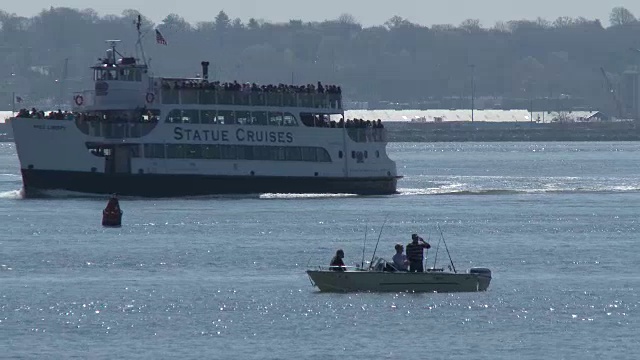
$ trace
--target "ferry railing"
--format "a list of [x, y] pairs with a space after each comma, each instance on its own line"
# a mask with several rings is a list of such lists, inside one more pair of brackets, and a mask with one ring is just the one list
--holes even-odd
[[181, 89], [162, 87], [162, 104], [205, 105], [229, 105], [252, 106], [285, 107], [297, 107], [342, 110], [342, 99], [340, 94], [324, 93], [265, 92], [249, 91], [233, 91], [221, 90], [213, 88], [179, 88]]
[[387, 142], [387, 133], [386, 129], [382, 128], [347, 128], [346, 130], [349, 138], [355, 142], [365, 143], [366, 142]]

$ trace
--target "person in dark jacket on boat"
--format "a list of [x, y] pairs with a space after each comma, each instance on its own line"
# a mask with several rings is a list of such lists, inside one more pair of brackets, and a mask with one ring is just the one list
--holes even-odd
[[342, 249], [338, 249], [340, 250], [337, 250], [336, 254], [332, 259], [330, 265], [331, 270], [336, 271], [345, 271], [346, 269], [345, 265], [343, 261], [344, 255], [344, 253]]
[[420, 237], [416, 234], [412, 234], [412, 242], [406, 246], [406, 254], [409, 261], [409, 272], [424, 272], [423, 259], [424, 261], [424, 249], [429, 249], [431, 246]]

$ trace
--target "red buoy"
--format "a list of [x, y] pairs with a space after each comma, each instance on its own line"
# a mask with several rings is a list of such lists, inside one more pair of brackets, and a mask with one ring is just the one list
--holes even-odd
[[116, 194], [113, 194], [104, 210], [103, 209], [102, 225], [106, 227], [120, 227], [121, 225], [122, 216], [123, 212], [120, 208], [118, 199]]

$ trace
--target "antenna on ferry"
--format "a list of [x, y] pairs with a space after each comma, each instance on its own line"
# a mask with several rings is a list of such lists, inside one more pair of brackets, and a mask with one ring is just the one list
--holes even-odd
[[135, 22], [136, 27], [138, 36], [136, 44], [137, 48], [139, 48], [141, 57], [144, 65], [148, 66], [143, 46], [141, 41], [143, 37], [141, 30], [141, 15], [139, 14], [137, 15], [137, 19]]

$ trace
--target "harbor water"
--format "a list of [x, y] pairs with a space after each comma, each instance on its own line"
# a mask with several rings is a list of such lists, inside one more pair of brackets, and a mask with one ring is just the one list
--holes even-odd
[[[51, 198], [23, 199], [15, 144], [0, 144], [0, 358], [275, 359], [323, 359], [334, 357], [353, 359], [635, 359], [640, 348], [637, 338], [640, 331], [639, 219], [640, 209], [640, 143], [392, 143], [388, 150], [403, 177], [396, 196], [310, 195], [267, 194], [252, 196], [213, 196], [173, 199], [123, 198], [120, 203], [124, 212], [122, 228], [103, 228], [100, 224], [106, 197], [57, 192]], [[323, 294], [313, 288], [303, 270], [315, 265], [326, 265], [338, 248], [344, 249], [347, 265], [357, 264], [370, 260], [379, 236], [378, 255], [391, 259], [395, 243], [407, 244], [415, 231], [432, 244], [427, 261], [431, 267], [440, 235], [439, 224], [458, 272], [476, 266], [491, 268], [494, 275], [488, 292], [455, 294]], [[450, 262], [441, 243], [437, 265], [446, 267]]]

